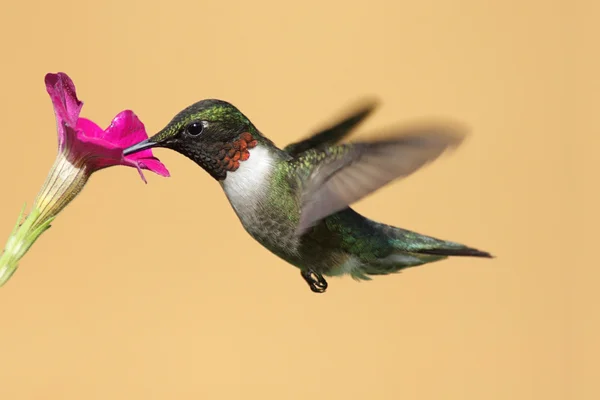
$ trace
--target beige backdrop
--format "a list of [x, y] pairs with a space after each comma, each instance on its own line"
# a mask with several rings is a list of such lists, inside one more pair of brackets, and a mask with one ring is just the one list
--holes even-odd
[[[24, 201], [31, 204], [54, 159], [56, 146], [54, 115], [42, 81], [46, 72], [66, 71], [75, 81], [86, 115], [104, 126], [122, 109], [133, 108], [151, 133], [163, 127], [178, 110], [207, 96], [225, 99], [240, 107], [266, 135], [282, 146], [322, 126], [348, 104], [364, 95], [378, 95], [383, 106], [356, 136], [369, 136], [369, 129], [430, 115], [454, 117], [470, 125], [473, 134], [458, 152], [356, 204], [357, 210], [374, 219], [481, 248], [497, 255], [496, 260], [454, 259], [360, 284], [350, 279], [332, 279], [326, 295], [313, 295], [295, 269], [264, 250], [244, 232], [216, 182], [192, 162], [167, 150], [155, 151], [173, 173], [169, 180], [148, 173], [149, 185], [143, 185], [134, 169], [112, 168], [97, 174], [26, 256], [10, 282], [0, 290], [0, 399], [507, 399], [591, 399], [598, 350], [595, 276], [583, 274], [598, 264], [583, 258], [584, 251], [594, 248], [592, 216], [583, 206], [594, 204], [591, 180], [598, 137], [590, 91], [597, 83], [592, 8], [545, 1], [380, 1], [359, 2], [306, 0], [294, 6], [275, 1], [110, 1], [101, 6], [82, 1], [36, 1], [4, 4], [0, 19], [2, 89], [0, 96], [2, 127], [0, 234], [3, 245]], [[576, 161], [587, 167], [575, 176]]]

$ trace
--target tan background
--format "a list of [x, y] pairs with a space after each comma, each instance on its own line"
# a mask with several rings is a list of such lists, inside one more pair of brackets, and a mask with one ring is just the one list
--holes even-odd
[[98, 173], [24, 259], [19, 270], [0, 292], [0, 399], [16, 399], [592, 399], [598, 355], [597, 260], [583, 255], [597, 243], [590, 206], [596, 205], [594, 171], [598, 140], [597, 106], [598, 62], [592, 4], [545, 1], [380, 1], [356, 2], [307, 0], [293, 6], [274, 1], [110, 1], [99, 7], [79, 1], [6, 2], [0, 15], [2, 151], [1, 235], [3, 244], [24, 201], [31, 204], [55, 157], [56, 139], [51, 103], [42, 84], [45, 72], [65, 71], [72, 77], [85, 104], [83, 114], [104, 126], [123, 108], [135, 109], [151, 133], [163, 127], [178, 110], [202, 98], [217, 97], [233, 102], [281, 146], [320, 127], [346, 105], [364, 95], [378, 95], [383, 106], [356, 136], [367, 135], [369, 129], [428, 115], [458, 118], [472, 126], [472, 135], [460, 151], [356, 204], [356, 209], [374, 219], [488, 250], [498, 256], [496, 260], [455, 259], [360, 284], [348, 279], [331, 279], [327, 295], [312, 294], [295, 269], [273, 256], [246, 235], [217, 184], [189, 160], [163, 149], [156, 152], [173, 173], [170, 180], [151, 175], [146, 186], [132, 169], [114, 168]]

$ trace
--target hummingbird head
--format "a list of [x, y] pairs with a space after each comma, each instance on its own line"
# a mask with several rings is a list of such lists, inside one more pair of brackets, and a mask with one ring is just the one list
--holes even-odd
[[250, 150], [260, 143], [272, 143], [258, 132], [249, 119], [230, 103], [215, 99], [207, 99], [198, 102], [184, 109], [175, 116], [166, 127], [148, 139], [131, 146], [124, 151], [124, 156], [154, 147], [162, 147], [172, 149], [194, 161], [217, 180], [221, 181], [226, 178], [227, 171], [236, 171], [242, 163], [250, 157]]

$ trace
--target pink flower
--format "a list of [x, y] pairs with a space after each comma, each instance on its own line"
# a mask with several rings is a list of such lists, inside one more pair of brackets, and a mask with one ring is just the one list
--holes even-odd
[[150, 149], [123, 157], [123, 150], [129, 146], [147, 138], [144, 125], [132, 111], [128, 110], [123, 111], [116, 116], [106, 130], [102, 129], [92, 121], [79, 116], [83, 103], [77, 97], [75, 86], [70, 78], [65, 73], [47, 74], [45, 78], [46, 87], [53, 103], [57, 123], [59, 152], [63, 152], [71, 160], [81, 159], [94, 171], [114, 165], [124, 165], [137, 168], [144, 182], [146, 181], [141, 169], [146, 169], [168, 178], [169, 173], [165, 166], [153, 155]]
[[77, 97], [75, 86], [70, 78], [63, 73], [45, 75], [46, 90], [51, 98], [57, 123], [58, 139], [58, 152], [55, 162], [26, 219], [21, 223], [23, 216], [23, 210], [0, 258], [0, 287], [10, 278], [16, 269], [20, 260], [43, 232], [47, 230], [54, 219], [82, 190], [92, 173], [111, 166], [122, 165], [136, 168], [144, 181], [143, 168], [168, 178], [169, 173], [165, 166], [153, 155], [150, 149], [126, 156], [122, 155], [124, 149], [148, 137], [143, 124], [131, 110], [122, 111], [114, 118], [107, 129], [103, 129], [90, 120], [79, 117], [83, 104]]

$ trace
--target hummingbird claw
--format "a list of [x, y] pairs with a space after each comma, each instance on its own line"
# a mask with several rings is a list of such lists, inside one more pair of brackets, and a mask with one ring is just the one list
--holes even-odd
[[301, 275], [308, 284], [311, 290], [316, 293], [324, 293], [328, 286], [327, 282], [322, 275], [313, 270], [309, 269], [307, 270], [302, 270]]

